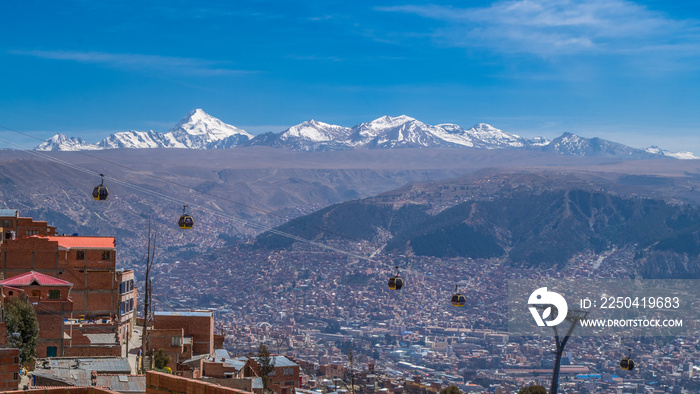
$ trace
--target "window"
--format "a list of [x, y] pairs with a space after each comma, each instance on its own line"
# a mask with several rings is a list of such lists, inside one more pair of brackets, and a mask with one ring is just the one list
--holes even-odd
[[171, 338], [171, 346], [182, 346], [183, 340], [183, 338], [178, 336], [174, 336], [172, 337]]
[[292, 368], [284, 368], [284, 375], [287, 376], [293, 375], [294, 369]]
[[9, 296], [12, 296], [13, 295], [13, 291], [11, 289], [8, 293]]
[[285, 386], [294, 386], [294, 382], [292, 381], [287, 381], [286, 383], [285, 381]]
[[60, 299], [61, 297], [61, 295], [60, 290], [49, 290], [49, 299], [54, 300]]
[[125, 284], [123, 281], [121, 284], [120, 282], [119, 289], [119, 294], [121, 294], [125, 293]]
[[102, 256], [101, 260], [110, 260], [111, 258], [111, 251], [105, 250], [106, 251], [102, 251]]
[[40, 290], [32, 290], [31, 292], [31, 296], [34, 297], [40, 297]]
[[83, 250], [80, 250], [76, 251], [76, 260], [85, 260], [85, 251]]
[[24, 233], [28, 236], [35, 235], [39, 235], [39, 231], [37, 230], [28, 230]]
[[276, 371], [274, 370], [270, 372], [269, 371], [268, 376], [276, 376]]
[[0, 220], [0, 227], [14, 227], [13, 222], [13, 220], [9, 219], [2, 219], [4, 220]]
[[13, 379], [15, 380], [19, 380], [19, 376], [17, 372], [16, 372], [14, 373], [13, 374]]
[[129, 300], [129, 311], [133, 311], [134, 307], [134, 302], [133, 298]]

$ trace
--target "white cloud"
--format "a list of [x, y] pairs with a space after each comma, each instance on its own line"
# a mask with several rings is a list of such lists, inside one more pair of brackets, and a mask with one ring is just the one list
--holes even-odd
[[674, 20], [664, 14], [626, 0], [515, 0], [494, 2], [489, 7], [475, 8], [457, 8], [435, 5], [410, 5], [390, 7], [376, 7], [378, 11], [412, 14], [444, 22], [444, 26], [435, 30], [432, 35], [445, 45], [467, 47], [483, 47], [506, 53], [527, 53], [545, 57], [564, 54], [607, 53], [627, 54], [645, 51], [676, 53], [683, 56], [700, 54], [700, 22], [693, 20]]
[[83, 52], [78, 51], [42, 50], [12, 50], [7, 53], [14, 55], [29, 56], [47, 59], [75, 61], [75, 62], [101, 64], [116, 68], [127, 69], [165, 71], [174, 74], [179, 74], [205, 76], [234, 75], [235, 74], [250, 73], [251, 71], [231, 69], [223, 67], [218, 67], [218, 62], [195, 58], [187, 58], [152, 55], [116, 53], [110, 53], [93, 51]]

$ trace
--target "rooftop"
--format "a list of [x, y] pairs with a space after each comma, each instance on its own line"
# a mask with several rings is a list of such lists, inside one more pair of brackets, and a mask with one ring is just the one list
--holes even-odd
[[58, 244], [60, 249], [69, 249], [73, 248], [88, 249], [115, 249], [116, 241], [114, 237], [104, 237], [82, 236], [50, 236], [46, 237], [42, 237], [52, 241], [58, 242]]
[[201, 317], [211, 317], [213, 312], [205, 311], [157, 311], [154, 312], [155, 316], [180, 316]]
[[0, 281], [0, 285], [15, 286], [43, 285], [64, 286], [73, 286], [73, 284], [69, 282], [41, 273], [33, 271], [29, 271], [29, 272]]
[[0, 209], [0, 217], [17, 217], [18, 215], [18, 210], [12, 209]]

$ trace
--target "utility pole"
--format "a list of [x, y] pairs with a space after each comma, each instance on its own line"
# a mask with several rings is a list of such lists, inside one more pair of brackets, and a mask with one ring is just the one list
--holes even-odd
[[149, 219], [148, 230], [147, 255], [146, 258], [145, 287], [144, 296], [144, 317], [142, 337], [142, 344], [141, 348], [142, 360], [146, 355], [146, 348], [148, 332], [149, 315], [151, 302], [151, 288], [149, 276], [151, 267], [153, 263], [156, 245], [157, 233], [151, 234], [151, 228], [150, 221]]
[[562, 340], [560, 337], [556, 326], [553, 326], [555, 336], [556, 350], [555, 354], [556, 354], [552, 380], [550, 390], [550, 394], [557, 394], [558, 392], [559, 379], [561, 360], [566, 344], [579, 321], [587, 316], [588, 311], [574, 310], [569, 310], [565, 319], [571, 324]]
[[349, 349], [348, 352], [348, 358], [350, 362], [350, 366], [351, 384], [351, 388], [352, 394], [355, 394], [354, 389], [354, 368], [353, 370], [354, 357], [353, 353], [351, 349]]

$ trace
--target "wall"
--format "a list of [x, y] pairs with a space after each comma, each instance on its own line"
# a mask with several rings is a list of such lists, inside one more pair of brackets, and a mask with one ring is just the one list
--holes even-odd
[[152, 371], [147, 371], [146, 378], [147, 394], [188, 394], [192, 393], [211, 394], [249, 394], [250, 392], [240, 390], [216, 385], [192, 379], [183, 378], [178, 376]]
[[11, 348], [2, 348], [0, 351], [0, 391], [11, 390], [17, 390], [19, 385], [19, 376], [18, 372], [20, 367], [19, 356], [19, 349]]
[[192, 337], [193, 341], [193, 349], [192, 351], [194, 355], [205, 354], [212, 354], [214, 349], [214, 325], [213, 314], [206, 316], [174, 315], [156, 315], [154, 318], [154, 328], [159, 329], [171, 329], [180, 328], [184, 329], [184, 337]]

